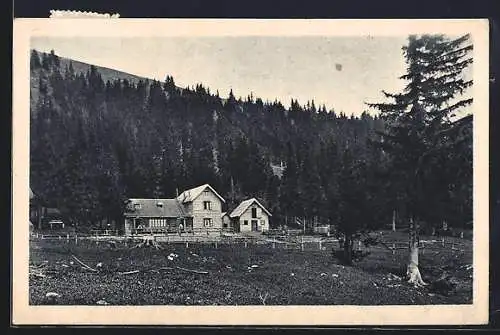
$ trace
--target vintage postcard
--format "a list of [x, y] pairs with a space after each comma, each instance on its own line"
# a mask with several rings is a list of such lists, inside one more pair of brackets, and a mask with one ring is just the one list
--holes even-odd
[[14, 20], [13, 61], [13, 324], [139, 325], [472, 325], [488, 323], [488, 186], [488, 20], [282, 20], [114, 19], [68, 18]]

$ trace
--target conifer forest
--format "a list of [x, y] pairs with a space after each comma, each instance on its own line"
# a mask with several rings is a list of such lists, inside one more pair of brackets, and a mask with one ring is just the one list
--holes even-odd
[[54, 51], [46, 53], [31, 49], [30, 186], [46, 206], [58, 208], [68, 221], [81, 228], [96, 226], [105, 219], [121, 223], [126, 198], [174, 198], [179, 191], [208, 182], [227, 200], [225, 206], [233, 209], [243, 198], [256, 197], [273, 213], [271, 226], [294, 225], [292, 217], [302, 217], [333, 226], [348, 235], [390, 225], [395, 210], [403, 223], [413, 219], [423, 227], [440, 226], [444, 220], [454, 227], [465, 227], [472, 222], [472, 113], [457, 117], [462, 109], [472, 105], [472, 100], [461, 97], [473, 83], [463, 78], [463, 70], [472, 64], [472, 46], [468, 35], [453, 39], [439, 35], [410, 36], [401, 53], [407, 64], [406, 73], [400, 78], [406, 85], [402, 92], [384, 92], [387, 101], [370, 102], [359, 116], [345, 114], [310, 101], [264, 101], [256, 95], [236, 96], [232, 92], [218, 92], [198, 82], [183, 88], [176, 86], [175, 78], [166, 74], [164, 81], [152, 80], [59, 57]]

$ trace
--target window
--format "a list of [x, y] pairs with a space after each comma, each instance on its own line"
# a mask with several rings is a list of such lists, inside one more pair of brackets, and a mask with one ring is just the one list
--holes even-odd
[[150, 227], [155, 228], [159, 228], [166, 227], [167, 223], [167, 220], [165, 219], [150, 219], [149, 221]]
[[134, 208], [135, 210], [140, 209], [141, 209], [141, 204], [136, 203], [135, 205], [134, 203]]
[[213, 225], [212, 219], [210, 218], [204, 218], [203, 221], [205, 227], [212, 227]]
[[162, 202], [158, 202], [157, 205], [157, 207], [161, 207], [159, 208], [163, 207], [163, 203]]
[[248, 225], [248, 220], [244, 220], [243, 224], [246, 225]]
[[253, 208], [251, 209], [252, 211], [252, 218], [257, 218], [257, 208]]
[[203, 205], [204, 210], [211, 210], [211, 202], [209, 201], [205, 201], [204, 200]]
[[209, 196], [210, 191], [208, 190], [210, 189], [205, 189], [204, 192], [204, 196]]

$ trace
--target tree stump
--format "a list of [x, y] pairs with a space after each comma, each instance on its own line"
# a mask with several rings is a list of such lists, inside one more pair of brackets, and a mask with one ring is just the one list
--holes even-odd
[[152, 247], [156, 249], [163, 249], [157, 242], [154, 236], [150, 235], [143, 236], [142, 241], [142, 242], [135, 246], [134, 248]]

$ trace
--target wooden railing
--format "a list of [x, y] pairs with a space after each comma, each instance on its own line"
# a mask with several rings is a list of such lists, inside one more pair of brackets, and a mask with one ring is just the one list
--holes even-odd
[[204, 235], [202, 234], [211, 235], [218, 234], [220, 235], [224, 233], [233, 233], [234, 231], [233, 229], [229, 228], [185, 228], [181, 230], [177, 228], [162, 227], [162, 228], [147, 227], [145, 228], [135, 228], [131, 230], [131, 234], [134, 235], [157, 234], [164, 235], [170, 234], [191, 235]]
[[94, 229], [90, 231], [90, 234], [93, 236], [115, 236], [119, 234], [118, 230], [108, 229]]

